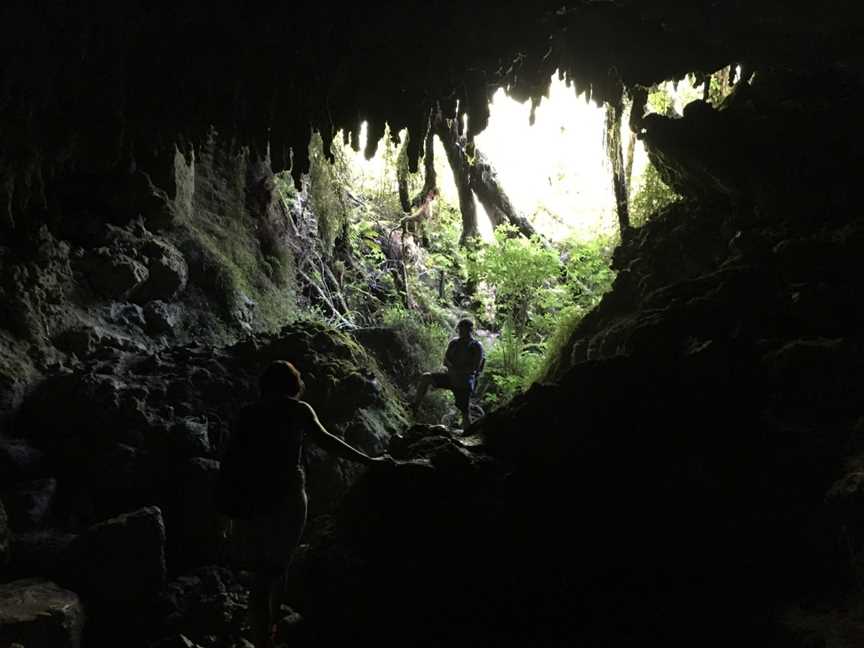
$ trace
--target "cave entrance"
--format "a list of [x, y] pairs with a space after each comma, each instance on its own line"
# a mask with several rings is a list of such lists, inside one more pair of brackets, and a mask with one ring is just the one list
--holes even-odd
[[[299, 194], [286, 174], [282, 179], [283, 199], [294, 211], [298, 231], [307, 233], [298, 247], [297, 265], [304, 305], [334, 326], [348, 329], [381, 327], [397, 332], [406, 347], [401, 354], [407, 368], [399, 386], [405, 394], [412, 394], [417, 373], [440, 369], [441, 355], [458, 319], [470, 316], [481, 330], [488, 360], [477, 391], [487, 412], [549, 375], [568, 335], [609, 290], [615, 277], [610, 263], [624, 222], [626, 231], [644, 224], [652, 214], [678, 197], [665, 186], [630, 124], [631, 100], [614, 109], [582, 95], [555, 74], [540, 104], [518, 103], [500, 89], [491, 99], [488, 126], [469, 143], [466, 138], [468, 114], [453, 122], [432, 114], [418, 172], [408, 171], [408, 132], [391, 133], [387, 127], [374, 156], [366, 160], [368, 129], [364, 123], [352, 137], [337, 132], [329, 147], [316, 132], [309, 147], [310, 170]], [[660, 84], [649, 91], [645, 111], [680, 117], [688, 102], [705, 97], [711, 89], [692, 76], [678, 82]], [[433, 423], [443, 420], [448, 404], [441, 400], [420, 418]], [[727, 72], [726, 84], [714, 84], [719, 102], [730, 86]], [[628, 219], [620, 219], [622, 177]], [[429, 199], [433, 187], [440, 194]]]
[[[547, 94], [536, 108], [512, 99], [502, 87], [493, 95], [487, 128], [475, 137], [474, 143], [497, 175], [498, 182], [516, 210], [545, 238], [556, 241], [572, 238], [584, 241], [619, 236], [612, 165], [608, 148], [608, 107], [595, 103], [585, 94], [577, 94], [574, 87], [556, 73], [551, 77]], [[662, 181], [651, 163], [642, 143], [629, 127], [632, 104], [628, 97], [624, 103], [619, 140], [621, 145], [631, 224], [638, 228], [656, 211], [678, 197]], [[681, 116], [686, 105], [709, 94], [712, 103], [719, 103], [740, 74], [740, 70], [726, 68], [715, 73], [707, 94], [704, 80], [693, 75], [655, 85], [649, 93], [646, 113], [660, 113], [670, 117]], [[375, 156], [367, 160], [362, 152], [366, 149], [368, 128], [365, 122], [360, 127], [356, 152], [344, 145], [346, 160], [367, 190], [375, 186], [382, 192], [388, 186], [396, 197], [400, 146], [393, 143], [389, 129], [379, 142]], [[443, 202], [458, 210], [460, 204], [458, 188], [440, 137], [434, 137], [434, 155], [437, 180]], [[487, 207], [475, 194], [473, 201], [480, 235], [487, 241], [491, 241], [493, 225], [501, 220], [489, 215]], [[396, 138], [403, 143], [407, 134], [403, 130]], [[462, 133], [470, 116], [463, 115]], [[338, 133], [333, 147], [337, 147], [341, 137]]]

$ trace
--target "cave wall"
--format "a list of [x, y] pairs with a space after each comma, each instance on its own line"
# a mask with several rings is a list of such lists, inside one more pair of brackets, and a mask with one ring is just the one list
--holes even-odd
[[39, 229], [24, 241], [10, 239], [0, 242], [0, 385], [0, 421], [19, 404], [29, 386], [48, 374], [72, 370], [108, 351], [141, 352], [185, 344], [223, 344], [249, 333], [274, 331], [298, 315], [291, 246], [290, 207], [276, 195], [268, 160], [252, 158], [248, 150], [227, 144], [213, 135], [197, 153], [181, 154], [176, 148], [149, 163], [150, 174], [138, 168], [133, 172], [103, 176], [79, 173], [65, 177], [50, 188], [51, 207]]
[[[0, 551], [17, 577], [39, 569], [88, 595], [119, 584], [98, 567], [102, 547], [133, 548], [138, 523], [152, 574], [131, 573], [120, 590], [137, 594], [164, 587], [167, 573], [214, 558], [212, 510], [203, 505], [232, 406], [254, 392], [254, 377], [268, 359], [290, 353], [305, 357], [316, 408], [326, 412], [345, 382], [355, 389], [324, 422], [368, 450], [380, 451], [405, 420], [384, 379], [351, 341], [307, 325], [223, 347], [239, 335], [275, 329], [296, 305], [289, 258], [272, 254], [290, 240], [290, 209], [274, 199], [270, 168], [303, 172], [309, 128], [355, 130], [368, 117], [372, 142], [385, 123], [421, 134], [432, 101], [470, 111], [472, 132], [483, 128], [486, 100], [502, 84], [516, 97], [539, 101], [555, 68], [597, 99], [617, 101], [622, 87], [742, 62], [758, 76], [719, 111], [696, 103], [680, 121], [647, 120], [643, 136], [666, 179], [687, 197], [636, 234], [615, 256], [619, 274], [614, 289], [576, 331], [554, 379], [479, 423], [468, 446], [432, 429], [401, 437], [391, 451], [422, 462], [362, 479], [335, 516], [320, 516], [295, 570], [310, 630], [321, 646], [358, 638], [383, 645], [551, 645], [739, 644], [800, 645], [825, 639], [807, 628], [850, 604], [864, 544], [860, 517], [862, 321], [855, 261], [861, 257], [861, 224], [853, 198], [861, 147], [854, 125], [860, 100], [859, 20], [852, 1], [794, 6], [781, 2], [582, 2], [564, 7], [540, 3], [357, 5], [291, 4], [209, 6], [189, 0], [170, 5], [95, 2], [79, 6], [13, 1], [0, 7], [0, 287], [0, 410], [8, 412], [27, 399], [19, 419], [0, 418], [3, 434], [29, 437], [0, 446], [4, 474], [15, 493], [0, 525]], [[335, 503], [356, 475], [319, 457], [320, 497]], [[126, 633], [148, 622], [163, 608], [126, 599], [116, 621]], [[213, 610], [226, 610], [224, 577], [210, 572], [171, 584], [170, 593], [207, 579]], [[73, 532], [45, 538], [20, 529], [48, 524], [58, 513]], [[786, 623], [789, 610], [798, 610], [803, 631]], [[104, 517], [156, 502], [132, 516]], [[209, 618], [200, 635], [227, 622]], [[412, 136], [412, 163], [424, 138]]]
[[446, 116], [455, 114], [457, 104], [471, 115], [469, 136], [485, 128], [489, 97], [501, 86], [518, 99], [540, 102], [555, 69], [598, 100], [618, 100], [623, 84], [648, 84], [694, 71], [710, 72], [735, 60], [754, 67], [763, 64], [812, 65], [814, 61], [856, 60], [856, 36], [861, 22], [852, 2], [837, 0], [817, 5], [791, 5], [775, 0], [688, 3], [677, 0], [557, 3], [474, 3], [469, 7], [459, 2], [341, 5], [321, 3], [223, 3], [218, 7], [196, 0], [164, 5], [142, 2], [69, 4], [15, 0], [0, 8], [0, 132], [4, 145], [0, 160], [3, 232], [37, 229], [49, 204], [50, 185], [69, 171], [102, 175], [180, 146], [184, 153], [206, 144], [212, 126], [228, 140], [250, 146], [255, 155], [264, 156], [269, 149], [275, 171], [291, 167], [297, 179], [308, 167], [307, 145], [311, 127], [322, 131], [326, 143], [337, 129], [344, 129], [355, 142], [361, 120], [369, 120], [369, 154], [389, 122], [393, 134], [407, 126], [412, 133], [408, 158], [415, 169], [430, 107], [439, 100]]

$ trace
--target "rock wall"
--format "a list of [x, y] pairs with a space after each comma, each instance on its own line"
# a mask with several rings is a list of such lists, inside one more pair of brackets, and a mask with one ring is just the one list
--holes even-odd
[[[225, 344], [243, 334], [276, 330], [297, 315], [293, 262], [289, 245], [291, 214], [274, 192], [273, 177], [266, 160], [253, 160], [245, 149], [233, 149], [213, 136], [199, 153], [185, 157], [179, 152], [149, 161], [151, 174], [140, 169], [112, 177], [75, 176], [54, 187], [47, 223], [30, 237], [0, 246], [0, 424], [21, 401], [29, 386], [42, 376], [77, 368], [101, 354], [153, 350], [192, 342]], [[150, 175], [162, 184], [156, 187]]]

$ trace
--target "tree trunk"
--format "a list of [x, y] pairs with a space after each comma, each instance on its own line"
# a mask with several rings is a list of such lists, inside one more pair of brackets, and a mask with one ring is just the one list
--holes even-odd
[[629, 200], [632, 190], [632, 180], [634, 159], [636, 140], [636, 133], [631, 130], [629, 131], [625, 175], [625, 181], [626, 193]]
[[520, 233], [529, 238], [537, 233], [529, 221], [516, 210], [498, 181], [497, 174], [487, 158], [475, 146], [475, 156], [474, 163], [470, 168], [470, 176], [471, 186], [488, 215], [494, 228], [506, 223], [510, 223], [518, 229]]
[[479, 237], [476, 208], [470, 178], [470, 164], [457, 130], [457, 121], [446, 120], [439, 114], [433, 118], [434, 134], [438, 136], [444, 148], [454, 177], [454, 181], [457, 189], [460, 209], [462, 216], [462, 233], [460, 239], [460, 246], [469, 245], [471, 240]]
[[437, 190], [437, 177], [435, 168], [434, 153], [434, 133], [430, 123], [425, 140], [424, 153], [424, 185], [420, 192], [412, 201], [412, 206], [417, 207], [425, 200], [430, 191]]
[[411, 205], [408, 188], [408, 161], [407, 157], [408, 141], [411, 134], [407, 134], [404, 142], [403, 142], [397, 157], [396, 166], [397, 182], [400, 205], [403, 212], [410, 213], [411, 209]]
[[606, 120], [607, 152], [612, 166], [613, 186], [616, 201], [621, 241], [624, 241], [630, 234], [628, 199], [621, 139], [622, 105], [607, 104]]

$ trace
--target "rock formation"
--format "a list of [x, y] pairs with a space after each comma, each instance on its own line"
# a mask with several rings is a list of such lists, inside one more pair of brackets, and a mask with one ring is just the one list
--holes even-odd
[[[710, 2], [461, 3], [393, 6], [279, 3], [257, 9], [190, 0], [164, 8], [137, 3], [90, 3], [82, 7], [12, 1], [0, 8], [0, 602], [0, 641], [31, 646], [242, 646], [246, 577], [223, 567], [211, 486], [235, 410], [254, 394], [257, 373], [272, 359], [291, 357], [307, 378], [308, 396], [328, 428], [370, 452], [389, 451], [407, 462], [383, 471], [358, 472], [313, 452], [308, 455], [314, 519], [293, 569], [288, 599], [301, 608], [280, 626], [286, 639], [318, 646], [348, 642], [388, 646], [855, 645], [864, 625], [860, 605], [864, 526], [861, 510], [864, 351], [860, 275], [864, 230], [854, 189], [861, 164], [859, 20], [854, 3]], [[345, 334], [299, 319], [290, 245], [295, 208], [275, 196], [273, 169], [304, 173], [310, 125], [328, 136], [343, 127], [355, 143], [360, 121], [369, 119], [369, 141], [408, 126], [415, 166], [432, 102], [471, 114], [468, 137], [484, 128], [489, 95], [502, 85], [515, 97], [539, 103], [554, 70], [596, 99], [617, 103], [624, 89], [732, 64], [743, 63], [749, 74], [721, 107], [694, 102], [680, 120], [649, 116], [638, 128], [664, 179], [685, 197], [630, 237], [617, 252], [615, 288], [577, 328], [551, 376], [456, 439], [437, 427], [409, 427], [390, 379], [363, 347]], [[374, 355], [401, 380], [397, 352], [379, 347]], [[368, 331], [356, 337], [369, 347], [387, 336]]]

